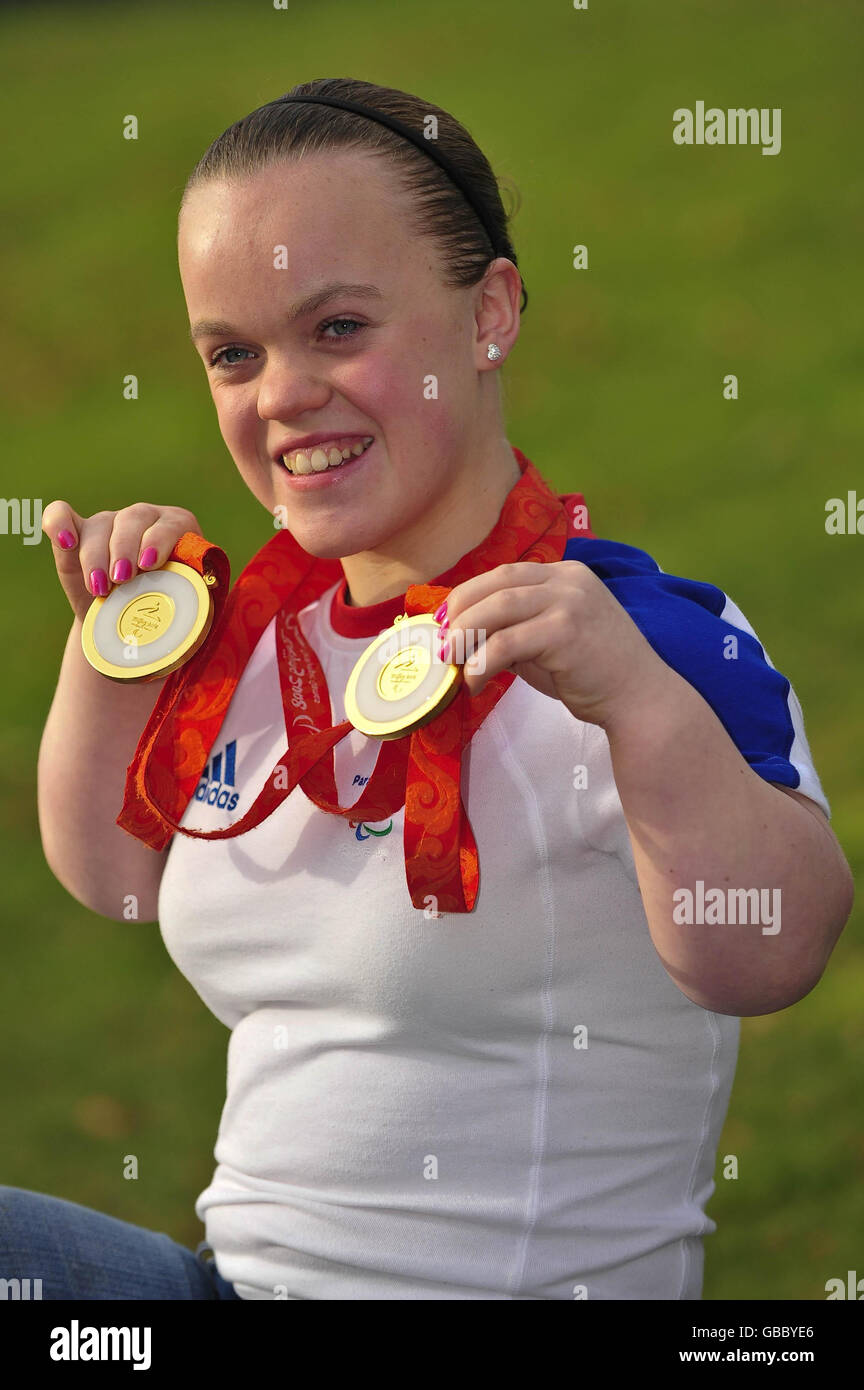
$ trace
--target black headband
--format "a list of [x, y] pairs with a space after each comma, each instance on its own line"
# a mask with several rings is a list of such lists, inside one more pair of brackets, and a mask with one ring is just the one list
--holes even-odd
[[[498, 254], [496, 237], [489, 225], [484, 211], [469, 184], [446, 156], [440, 152], [434, 142], [420, 136], [409, 126], [398, 118], [360, 104], [338, 98], [311, 95], [307, 96], [285, 96], [272, 104], [281, 104], [291, 102], [315, 103], [343, 109], [368, 118], [386, 126], [409, 141], [439, 165], [458, 188], [474, 211], [485, 230], [496, 255]], [[522, 311], [527, 305], [527, 292], [522, 284]]]

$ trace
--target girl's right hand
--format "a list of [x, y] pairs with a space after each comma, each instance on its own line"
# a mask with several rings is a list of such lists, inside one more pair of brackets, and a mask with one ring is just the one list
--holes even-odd
[[157, 569], [166, 562], [180, 537], [187, 531], [203, 535], [196, 516], [185, 508], [144, 503], [137, 503], [115, 512], [103, 511], [83, 518], [64, 500], [54, 500], [42, 512], [42, 530], [51, 540], [58, 577], [75, 615], [82, 623], [94, 597], [107, 595], [111, 590], [141, 572]]

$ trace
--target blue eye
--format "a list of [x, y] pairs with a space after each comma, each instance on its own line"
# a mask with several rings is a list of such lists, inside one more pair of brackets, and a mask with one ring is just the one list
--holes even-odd
[[229, 353], [248, 353], [249, 350], [238, 347], [226, 347], [215, 352], [209, 361], [211, 366], [221, 365], [228, 367], [240, 365], [240, 363], [235, 362], [229, 363], [221, 361]]
[[[219, 367], [225, 372], [242, 365], [256, 355], [249, 350], [238, 346], [227, 346], [216, 351], [210, 358], [210, 367]], [[360, 321], [349, 317], [341, 316], [323, 322], [320, 326], [321, 333], [335, 325], [342, 326], [351, 326], [351, 331], [337, 333], [328, 340], [336, 341], [354, 337], [367, 326]], [[228, 354], [246, 354], [238, 360], [228, 360]]]
[[[349, 317], [337, 317], [322, 323], [321, 328], [323, 330], [335, 325], [354, 324], [358, 330], [366, 326], [359, 321]], [[358, 336], [353, 332], [351, 333], [340, 333], [336, 335], [336, 339]]]

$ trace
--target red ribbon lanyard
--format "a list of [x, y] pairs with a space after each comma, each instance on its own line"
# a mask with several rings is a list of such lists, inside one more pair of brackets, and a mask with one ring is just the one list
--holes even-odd
[[[254, 556], [218, 609], [208, 641], [189, 663], [167, 679], [127, 772], [124, 805], [116, 823], [155, 849], [163, 849], [174, 831], [196, 839], [230, 839], [262, 823], [299, 784], [308, 798], [324, 812], [374, 824], [395, 816], [404, 804], [404, 847], [407, 882], [413, 907], [448, 912], [472, 911], [480, 882], [477, 847], [460, 793], [462, 750], [516, 677], [511, 671], [490, 679], [478, 697], [469, 697], [465, 685], [433, 721], [399, 739], [382, 741], [372, 775], [357, 800], [348, 808], [338, 804], [333, 749], [353, 727], [348, 719], [333, 727], [329, 692], [320, 660], [302, 632], [297, 613], [344, 575], [339, 561], [322, 561], [306, 553], [287, 531], [281, 531]], [[277, 660], [288, 746], [249, 810], [234, 825], [215, 831], [193, 830], [178, 823], [195, 790], [241, 674], [262, 632], [275, 614]], [[457, 583], [509, 561], [560, 561], [569, 536], [592, 534], [580, 521], [585, 508], [581, 494], [555, 496], [523, 453], [514, 449], [521, 472], [490, 535], [443, 576], [449, 583], [409, 585], [404, 598], [408, 616], [433, 612]], [[200, 568], [224, 553], [187, 532], [170, 557]]]

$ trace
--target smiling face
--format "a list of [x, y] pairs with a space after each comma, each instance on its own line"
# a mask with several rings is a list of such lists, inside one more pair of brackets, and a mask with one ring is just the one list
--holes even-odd
[[[422, 538], [473, 497], [475, 505], [505, 456], [497, 386], [486, 355], [486, 343], [494, 338], [506, 353], [518, 333], [519, 272], [505, 259], [493, 261], [481, 286], [455, 290], [444, 285], [435, 241], [412, 233], [403, 196], [379, 157], [356, 151], [338, 151], [275, 164], [237, 180], [207, 182], [190, 190], [180, 218], [178, 246], [180, 271], [192, 329], [205, 324], [195, 343], [205, 365], [224, 440], [246, 484], [264, 507], [277, 514], [306, 551], [328, 559], [376, 551], [398, 561], [423, 550]], [[374, 437], [368, 452], [311, 482], [294, 480], [274, 454], [311, 434], [336, 439]], [[368, 287], [366, 294], [345, 288], [295, 315], [301, 302], [331, 284]], [[519, 475], [508, 452], [510, 475], [504, 493]], [[503, 493], [486, 528], [472, 545], [495, 523]], [[457, 540], [451, 563], [468, 547]], [[437, 399], [429, 389], [429, 377], [436, 378]]]

